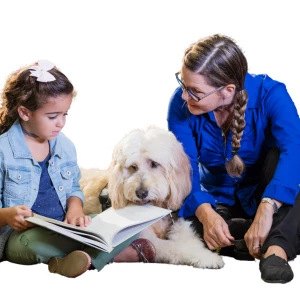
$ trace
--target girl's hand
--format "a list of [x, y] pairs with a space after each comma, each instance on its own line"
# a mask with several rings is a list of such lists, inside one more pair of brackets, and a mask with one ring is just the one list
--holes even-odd
[[5, 219], [7, 224], [15, 230], [18, 231], [22, 231], [34, 226], [34, 225], [30, 223], [25, 220], [26, 217], [31, 217], [33, 214], [31, 210], [31, 209], [26, 206], [22, 205], [18, 205], [20, 206], [9, 207], [11, 208], [5, 208], [6, 210]]
[[81, 200], [78, 197], [72, 196], [67, 200], [67, 213], [64, 222], [67, 223], [78, 226], [82, 227], [86, 227], [91, 221], [91, 217], [84, 214]]
[[196, 210], [196, 215], [200, 221], [203, 225], [204, 233], [204, 239], [209, 249], [212, 250], [222, 247], [233, 245], [230, 240], [234, 240], [229, 231], [228, 225], [222, 217], [211, 208], [210, 204], [203, 204]]
[[261, 258], [260, 248], [263, 244], [269, 233], [273, 222], [273, 215], [274, 211], [272, 206], [267, 203], [261, 203], [258, 208], [253, 222], [249, 229], [244, 237], [245, 241], [250, 253], [254, 258], [259, 259]]
[[91, 217], [84, 214], [82, 210], [82, 209], [80, 210], [68, 210], [66, 217], [64, 221], [66, 223], [82, 227], [86, 227], [91, 221]]

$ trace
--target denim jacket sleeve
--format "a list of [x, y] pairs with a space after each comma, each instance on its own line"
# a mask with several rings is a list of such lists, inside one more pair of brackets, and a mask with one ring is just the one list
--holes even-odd
[[62, 176], [64, 178], [68, 178], [70, 172], [72, 175], [71, 189], [67, 192], [67, 196], [66, 194], [67, 199], [72, 196], [73, 196], [77, 197], [81, 199], [82, 203], [84, 202], [84, 196], [82, 191], [80, 187], [79, 181], [81, 177], [81, 174], [80, 169], [77, 163], [77, 156], [76, 149], [74, 145], [66, 136], [61, 136], [64, 137], [64, 143], [67, 143], [63, 145], [64, 149], [62, 150], [66, 153], [64, 153], [63, 157], [68, 157], [69, 160], [72, 161], [71, 167], [67, 168], [61, 170]]
[[189, 124], [188, 111], [181, 96], [182, 93], [181, 88], [177, 88], [171, 98], [169, 105], [167, 118], [168, 124], [168, 129], [173, 132], [176, 137], [182, 144], [186, 153], [189, 157], [191, 164], [193, 172], [192, 181], [192, 190], [188, 197], [186, 198], [184, 203], [179, 212], [179, 215], [183, 217], [187, 217], [195, 215], [195, 212], [200, 205], [204, 203], [208, 203], [215, 207], [215, 201], [212, 195], [206, 192], [201, 190], [200, 183], [200, 178], [198, 164], [198, 151], [194, 137], [192, 129]]
[[[10, 226], [6, 225], [6, 226], [0, 228], [0, 263], [3, 258], [4, 247], [5, 247], [6, 242], [13, 230]], [[3, 155], [1, 151], [0, 154], [0, 184], [1, 182], [0, 189], [0, 208], [1, 210], [4, 206], [3, 195], [3, 182], [4, 178], [3, 165]]]
[[68, 196], [68, 199], [71, 196], [75, 196], [81, 199], [82, 203], [84, 203], [84, 196], [82, 191], [80, 187], [79, 181], [81, 177], [81, 173], [80, 169], [78, 165], [76, 165], [76, 172], [73, 178], [72, 191]]
[[3, 198], [3, 182], [4, 178], [3, 165], [2, 166], [3, 162], [3, 156], [1, 151], [0, 154], [0, 209], [4, 207]]

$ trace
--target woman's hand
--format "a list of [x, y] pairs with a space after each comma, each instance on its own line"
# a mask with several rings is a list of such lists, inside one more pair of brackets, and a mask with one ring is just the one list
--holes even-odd
[[81, 227], [86, 227], [91, 221], [91, 217], [84, 214], [81, 200], [75, 196], [71, 196], [67, 201], [67, 213], [64, 222], [67, 223], [74, 225], [77, 225]]
[[272, 206], [268, 203], [260, 203], [255, 216], [254, 220], [252, 224], [247, 232], [244, 237], [247, 246], [251, 255], [257, 259], [261, 258], [260, 248], [263, 244], [269, 233], [273, 222], [273, 215], [274, 211]]
[[212, 209], [211, 205], [206, 203], [199, 206], [196, 212], [196, 215], [201, 223], [203, 224], [204, 233], [203, 237], [209, 249], [212, 250], [222, 247], [233, 245], [230, 240], [234, 240], [229, 231], [228, 225], [222, 217]]
[[34, 226], [36, 226], [26, 221], [25, 218], [33, 215], [31, 209], [26, 206], [22, 205], [18, 205], [20, 206], [16, 206], [8, 208], [3, 208], [3, 210], [7, 210], [5, 212], [5, 220], [6, 224], [10, 226], [12, 228], [17, 231], [22, 231]]

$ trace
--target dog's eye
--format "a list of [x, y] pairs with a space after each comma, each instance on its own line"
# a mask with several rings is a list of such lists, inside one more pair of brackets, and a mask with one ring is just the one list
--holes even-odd
[[160, 165], [156, 162], [154, 161], [151, 161], [151, 168], [156, 168]]
[[129, 168], [129, 170], [133, 171], [131, 172], [136, 172], [138, 169], [137, 165], [131, 165]]

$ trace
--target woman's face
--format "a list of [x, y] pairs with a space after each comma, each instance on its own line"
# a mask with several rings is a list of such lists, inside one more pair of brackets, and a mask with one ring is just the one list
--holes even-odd
[[[195, 115], [199, 115], [211, 111], [215, 110], [219, 107], [228, 104], [228, 99], [225, 104], [225, 98], [222, 92], [223, 87], [213, 87], [207, 84], [203, 75], [200, 75], [191, 71], [183, 66], [181, 72], [181, 80], [186, 88], [183, 88], [182, 98], [186, 101], [187, 106], [190, 112]], [[202, 100], [197, 102], [193, 99], [192, 95], [187, 91], [187, 89]]]

